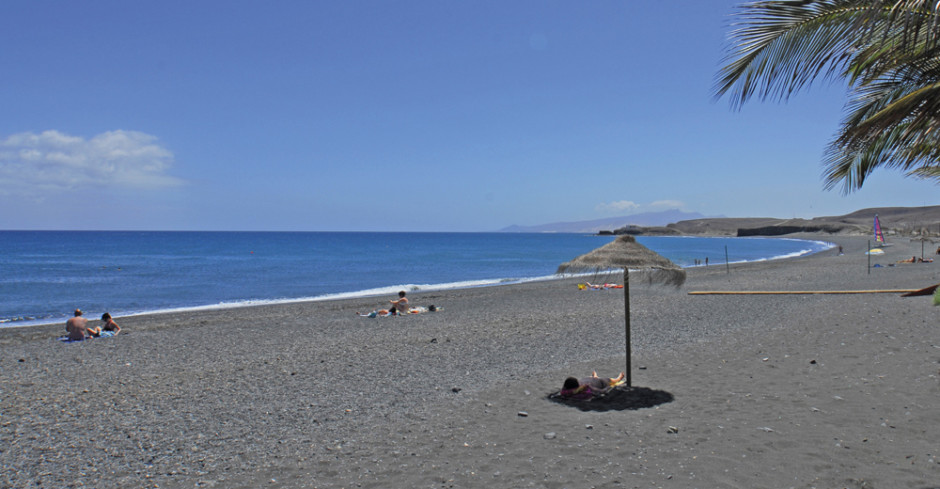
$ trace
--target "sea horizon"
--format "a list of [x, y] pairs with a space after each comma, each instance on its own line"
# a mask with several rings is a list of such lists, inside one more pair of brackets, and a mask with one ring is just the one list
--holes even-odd
[[[402, 289], [411, 293], [504, 285], [565, 278], [554, 273], [559, 264], [611, 241], [615, 236], [577, 233], [276, 231], [24, 231], [0, 231], [0, 297], [0, 327], [31, 326], [63, 322], [75, 308], [81, 308], [92, 318], [106, 311], [117, 317], [393, 295]], [[686, 268], [709, 257], [712, 265], [725, 264], [723, 246], [729, 248], [729, 264], [803, 256], [833, 247], [829, 242], [789, 238], [673, 237], [639, 237], [638, 241]]]

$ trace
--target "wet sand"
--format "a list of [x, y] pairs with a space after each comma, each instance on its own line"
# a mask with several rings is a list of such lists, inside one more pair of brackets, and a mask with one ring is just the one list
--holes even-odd
[[[117, 318], [124, 331], [116, 337], [66, 345], [55, 341], [63, 326], [0, 329], [0, 487], [310, 487], [547, 487], [929, 488], [940, 485], [940, 309], [927, 297], [902, 298], [897, 294], [729, 296], [689, 295], [689, 291], [917, 289], [940, 282], [940, 262], [867, 268], [865, 237], [820, 237], [844, 246], [845, 256], [833, 250], [798, 259], [693, 269], [681, 289], [641, 286], [638, 276], [631, 282], [633, 384], [667, 392], [674, 400], [650, 408], [587, 412], [546, 400], [567, 375], [615, 375], [624, 368], [622, 291], [578, 291], [575, 280], [416, 294], [411, 304], [444, 307], [441, 312], [373, 319], [356, 316], [387, 303], [385, 297], [187, 313]], [[899, 242], [871, 261], [886, 266], [920, 252], [920, 244]]]

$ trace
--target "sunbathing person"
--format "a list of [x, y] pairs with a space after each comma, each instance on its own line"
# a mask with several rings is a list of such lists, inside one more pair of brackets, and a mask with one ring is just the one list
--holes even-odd
[[113, 333], [105, 336], [112, 336], [117, 334], [122, 329], [113, 320], [110, 314], [106, 312], [102, 315], [101, 320], [105, 323], [101, 326], [87, 326], [86, 331], [88, 336], [93, 337], [100, 337], [104, 331]]
[[389, 301], [392, 305], [390, 309], [393, 313], [401, 314], [405, 314], [409, 312], [408, 299], [404, 296], [406, 296], [406, 292], [402, 290], [398, 293], [399, 299]]
[[[602, 285], [597, 284], [593, 284], [589, 282], [586, 282], [586, 288], [597, 289], [612, 289], [610, 288], [619, 289], [624, 287], [618, 284], [612, 283], [605, 283]], [[582, 289], [583, 291], [583, 286]]]
[[382, 317], [394, 315], [394, 310], [380, 309], [382, 310], [374, 310], [367, 314], [357, 312], [356, 314], [362, 317], [367, 317], [374, 318], [380, 316], [384, 316]]
[[121, 330], [120, 326], [115, 322], [110, 314], [106, 312], [101, 316], [101, 320], [105, 323], [99, 330], [99, 335], [101, 331], [111, 331], [115, 334], [119, 333]]
[[559, 393], [562, 397], [566, 398], [582, 400], [588, 400], [597, 395], [607, 392], [613, 387], [618, 385], [624, 382], [625, 375], [622, 371], [619, 376], [615, 378], [599, 378], [595, 370], [590, 377], [579, 379], [573, 377], [569, 377], [565, 379], [563, 386]]
[[83, 312], [79, 309], [74, 310], [74, 317], [70, 318], [66, 323], [66, 330], [68, 333], [68, 338], [71, 340], [84, 340], [89, 334], [87, 325], [87, 321], [83, 316], [82, 318]]

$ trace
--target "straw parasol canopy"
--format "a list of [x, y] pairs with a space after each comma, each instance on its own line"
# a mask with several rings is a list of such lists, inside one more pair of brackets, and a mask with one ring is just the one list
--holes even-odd
[[632, 386], [631, 365], [630, 328], [629, 277], [631, 270], [642, 274], [647, 283], [680, 286], [684, 283], [686, 275], [684, 270], [667, 259], [638, 243], [634, 237], [629, 235], [621, 235], [614, 241], [559, 266], [557, 273], [581, 273], [615, 269], [622, 269], [624, 274], [625, 327], [626, 370], [626, 386]]

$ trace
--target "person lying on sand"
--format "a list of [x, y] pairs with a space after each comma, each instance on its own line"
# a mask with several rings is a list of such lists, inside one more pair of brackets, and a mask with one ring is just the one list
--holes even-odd
[[622, 371], [619, 376], [615, 378], [599, 378], [595, 370], [590, 377], [580, 379], [569, 377], [565, 379], [563, 387], [559, 393], [560, 396], [565, 398], [583, 400], [588, 400], [597, 395], [607, 392], [611, 388], [624, 382], [625, 375]]
[[598, 290], [600, 289], [623, 288], [623, 286], [618, 284], [610, 283], [606, 283], [602, 285], [597, 284], [593, 284], [587, 281], [586, 284], [578, 284], [580, 290], [584, 290], [587, 288]]
[[[383, 309], [381, 310], [374, 310], [367, 314], [357, 312], [356, 314], [362, 317], [371, 317], [369, 318], [393, 316], [397, 314], [394, 309], [387, 310]], [[419, 314], [427, 312], [436, 312], [441, 310], [442, 308], [433, 305], [426, 307], [420, 306], [412, 307], [408, 310], [408, 314]], [[403, 315], [403, 313], [397, 315]]]
[[357, 312], [356, 314], [361, 317], [367, 317], [374, 318], [379, 316], [384, 317], [395, 315], [394, 310], [380, 309], [382, 310], [374, 310], [367, 314]]

